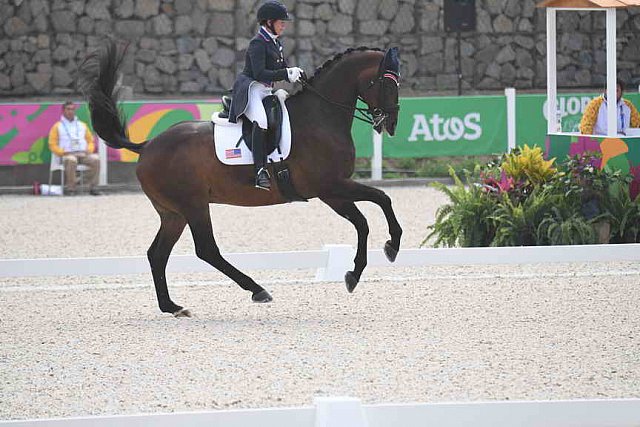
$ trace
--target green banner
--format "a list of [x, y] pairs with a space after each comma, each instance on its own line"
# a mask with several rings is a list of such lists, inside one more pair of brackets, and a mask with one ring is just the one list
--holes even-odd
[[[468, 155], [484, 155], [504, 152], [507, 147], [506, 100], [504, 96], [483, 96], [474, 97], [404, 98], [400, 100], [400, 113], [395, 137], [390, 137], [385, 133], [383, 140], [383, 156], [391, 158], [451, 156]], [[353, 134], [358, 157], [370, 157], [372, 150], [372, 133], [371, 126], [357, 121], [354, 125]]]
[[[518, 95], [516, 99], [516, 141], [519, 146], [526, 144], [531, 146], [536, 145], [544, 147], [547, 134], [547, 122], [546, 115], [547, 96], [542, 94], [534, 95]], [[561, 116], [562, 132], [579, 132], [579, 124], [586, 107], [593, 98], [599, 95], [597, 92], [587, 94], [558, 94], [557, 106]], [[628, 99], [637, 105], [640, 98], [639, 93], [624, 94], [624, 98]]]

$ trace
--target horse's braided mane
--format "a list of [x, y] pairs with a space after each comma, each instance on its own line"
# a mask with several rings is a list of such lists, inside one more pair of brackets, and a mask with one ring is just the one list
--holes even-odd
[[[383, 51], [382, 49], [363, 46], [358, 47], [346, 49], [344, 52], [338, 53], [331, 58], [327, 60], [321, 65], [315, 69], [314, 74], [307, 80], [309, 84], [312, 84], [314, 80], [320, 75], [324, 73], [331, 68], [344, 57], [352, 53], [356, 52], [360, 52], [369, 50], [374, 51]], [[295, 93], [291, 96], [294, 96], [305, 92], [307, 88], [303, 88]]]
[[313, 76], [308, 79], [308, 83], [312, 83], [314, 79], [332, 67], [336, 63], [340, 61], [343, 57], [348, 55], [354, 52], [359, 52], [368, 50], [377, 51], [383, 51], [378, 48], [372, 48], [364, 46], [353, 48], [349, 48], [343, 52], [337, 54], [333, 57], [324, 62], [321, 66], [317, 67], [315, 71]]

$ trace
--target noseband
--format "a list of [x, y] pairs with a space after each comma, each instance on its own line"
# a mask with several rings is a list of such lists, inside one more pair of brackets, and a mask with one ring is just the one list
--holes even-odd
[[[326, 102], [351, 112], [352, 117], [356, 119], [372, 125], [375, 130], [380, 132], [385, 121], [388, 117], [390, 113], [397, 112], [400, 110], [399, 104], [389, 106], [375, 107], [371, 107], [365, 99], [359, 94], [358, 99], [365, 103], [369, 108], [354, 107], [331, 100], [322, 94], [310, 84], [304, 75], [300, 80], [303, 87], [308, 89]], [[386, 70], [384, 71], [380, 70], [375, 80], [370, 80], [365, 92], [371, 89], [376, 83], [380, 83], [378, 94], [378, 99], [381, 99], [384, 92], [385, 82], [390, 79], [397, 86], [399, 86], [399, 79], [397, 74], [392, 71]], [[358, 111], [362, 116], [357, 116]]]

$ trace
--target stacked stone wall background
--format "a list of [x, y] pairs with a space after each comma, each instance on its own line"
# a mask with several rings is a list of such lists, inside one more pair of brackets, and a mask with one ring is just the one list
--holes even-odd
[[[260, 0], [0, 0], [0, 96], [9, 97], [75, 94], [74, 81], [77, 67], [86, 54], [108, 36], [129, 41], [129, 52], [124, 64], [123, 84], [132, 87], [136, 95], [194, 95], [219, 94], [231, 87], [235, 76], [243, 64], [244, 52], [255, 29], [253, 21]], [[364, 45], [383, 48], [398, 44], [401, 49], [404, 90], [424, 94], [456, 90], [458, 82], [456, 34], [444, 32], [443, 0], [284, 0], [295, 18], [285, 34], [286, 55], [290, 64], [302, 66], [309, 74], [324, 61], [347, 48]], [[476, 0], [477, 30], [460, 35], [462, 86], [465, 93], [500, 90], [507, 86], [523, 89], [544, 89], [546, 84], [545, 12], [535, 8], [536, 0]], [[580, 13], [560, 12], [558, 18], [558, 82], [561, 87], [602, 87], [606, 74], [604, 13]], [[639, 82], [640, 39], [640, 9], [618, 12], [618, 63], [620, 76], [632, 85]]]

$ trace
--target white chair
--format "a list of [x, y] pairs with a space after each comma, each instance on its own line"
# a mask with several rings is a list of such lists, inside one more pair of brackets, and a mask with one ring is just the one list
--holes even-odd
[[[51, 157], [49, 179], [49, 187], [52, 183], [53, 173], [56, 171], [60, 171], [61, 175], [61, 191], [64, 196], [64, 179], [65, 175], [64, 170], [64, 165], [61, 157], [51, 153]], [[81, 187], [84, 183], [84, 172], [89, 170], [90, 168], [88, 165], [78, 164], [76, 170], [76, 172], [80, 174], [80, 181]]]

